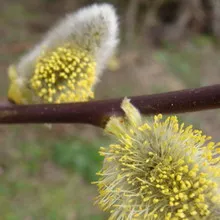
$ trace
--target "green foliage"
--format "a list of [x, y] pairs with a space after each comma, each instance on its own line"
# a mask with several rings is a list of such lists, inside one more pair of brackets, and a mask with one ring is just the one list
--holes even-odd
[[87, 141], [74, 137], [70, 138], [53, 136], [53, 139], [47, 136], [47, 140], [40, 138], [26, 138], [21, 139], [21, 132], [16, 129], [11, 129], [11, 135], [8, 141], [9, 145], [2, 149], [5, 155], [3, 173], [0, 174], [1, 179], [0, 186], [0, 219], [9, 220], [21, 220], [30, 218], [34, 220], [42, 219], [47, 220], [54, 220], [77, 219], [82, 220], [90, 219], [99, 220], [104, 219], [102, 214], [93, 205], [96, 194], [95, 186], [91, 185], [91, 181], [95, 180], [95, 174], [101, 167], [102, 158], [98, 154], [99, 147], [108, 141], [102, 140]]
[[30, 143], [24, 143], [20, 145], [20, 151], [22, 155], [22, 157], [25, 161], [25, 167], [26, 171], [29, 175], [33, 175], [40, 171], [42, 164], [42, 163], [46, 158], [48, 154], [47, 150], [44, 149], [41, 145], [42, 144]]
[[214, 37], [202, 35], [197, 35], [199, 36], [194, 37], [192, 40], [193, 45], [199, 48], [200, 48], [212, 45], [215, 41]]
[[72, 140], [62, 141], [55, 144], [53, 149], [52, 158], [55, 163], [64, 168], [78, 172], [82, 177], [89, 182], [96, 180], [96, 172], [101, 168], [102, 158], [99, 156], [98, 151], [100, 145], [103, 145], [103, 141], [92, 141], [94, 142], [85, 141], [77, 139]]
[[190, 49], [180, 50], [175, 49], [171, 48], [168, 48], [168, 50], [161, 50], [156, 53], [155, 58], [166, 65], [171, 72], [173, 74], [178, 77], [189, 87], [199, 87], [201, 83], [200, 82], [200, 75], [199, 77], [200, 72], [199, 67], [200, 57], [197, 50]]

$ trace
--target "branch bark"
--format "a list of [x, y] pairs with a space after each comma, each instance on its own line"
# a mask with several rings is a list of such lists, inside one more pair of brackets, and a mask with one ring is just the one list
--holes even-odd
[[[117, 99], [103, 100], [77, 103], [55, 104], [23, 105], [0, 105], [0, 124], [38, 123], [79, 123], [90, 124], [96, 126], [103, 127], [111, 115], [122, 116], [123, 112], [120, 107], [123, 98], [119, 98]], [[204, 110], [220, 108], [220, 84], [210, 86], [192, 89], [183, 90], [165, 93], [149, 95], [130, 97], [132, 104], [137, 107], [142, 114], [149, 115], [161, 113], [164, 114], [171, 114], [200, 111]]]

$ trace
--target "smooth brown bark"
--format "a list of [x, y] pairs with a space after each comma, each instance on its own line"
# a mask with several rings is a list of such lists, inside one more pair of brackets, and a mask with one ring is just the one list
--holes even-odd
[[[0, 124], [37, 123], [78, 123], [91, 124], [96, 126], [103, 127], [110, 116], [115, 115], [123, 115], [123, 112], [120, 107], [123, 98], [116, 99], [104, 100], [76, 103], [56, 104], [21, 105], [12, 105], [6, 104], [0, 105]], [[141, 113], [145, 115], [149, 115], [161, 113], [164, 114], [172, 114], [188, 112], [192, 112], [220, 108], [220, 84], [217, 85], [171, 92], [159, 94], [145, 95], [141, 96], [129, 97], [131, 99], [131, 103], [138, 108]]]

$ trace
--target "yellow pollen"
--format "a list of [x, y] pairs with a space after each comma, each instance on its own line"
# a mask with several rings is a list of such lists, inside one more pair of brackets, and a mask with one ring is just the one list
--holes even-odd
[[[216, 148], [220, 143], [206, 143], [210, 138], [203, 135], [201, 131], [193, 130], [192, 126], [184, 127], [184, 124], [179, 125], [177, 117], [173, 116], [163, 120], [162, 115], [155, 116], [152, 120], [140, 119], [139, 115], [133, 110], [133, 106], [124, 112], [127, 117], [123, 118], [112, 117], [106, 127], [106, 131], [116, 137], [117, 141], [105, 148], [100, 149], [100, 155], [105, 157], [103, 169], [99, 173], [100, 178], [97, 183], [100, 193], [98, 200], [100, 205], [103, 210], [114, 210], [111, 215], [110, 219], [163, 219], [167, 220], [194, 219], [215, 219], [218, 214], [220, 199], [218, 194], [219, 186], [215, 176], [215, 168], [219, 170], [219, 165], [214, 163]], [[122, 103], [123, 107], [129, 103]], [[216, 177], [220, 176], [216, 170]]]
[[54, 51], [42, 53], [37, 62], [35, 68], [34, 73], [30, 81], [30, 86], [34, 92], [43, 102], [56, 103], [68, 102], [85, 101], [94, 97], [92, 89], [95, 81], [95, 74], [96, 64], [91, 56], [87, 52], [82, 50], [78, 48], [75, 48], [69, 44], [67, 44], [62, 47], [56, 48]]

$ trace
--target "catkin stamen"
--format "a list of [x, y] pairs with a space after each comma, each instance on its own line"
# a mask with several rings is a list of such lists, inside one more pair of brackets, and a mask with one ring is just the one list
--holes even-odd
[[85, 101], [93, 97], [92, 87], [94, 83], [95, 79], [95, 73], [96, 65], [93, 58], [85, 51], [75, 48], [68, 44], [67, 44], [62, 47], [57, 47], [54, 51], [43, 54], [40, 57], [37, 61], [35, 68], [34, 73], [30, 81], [30, 85], [33, 89], [36, 95], [45, 102], [54, 103], [70, 102], [81, 101]]
[[99, 190], [99, 195], [97, 201], [103, 210], [109, 210], [111, 214], [110, 219], [163, 219], [168, 220], [189, 219], [218, 219], [218, 211], [220, 207], [220, 197], [218, 193], [219, 188], [217, 179], [220, 175], [219, 168], [219, 160], [216, 156], [220, 143], [209, 142], [211, 137], [203, 135], [201, 131], [193, 130], [192, 126], [184, 127], [184, 124], [180, 125], [176, 116], [172, 116], [164, 120], [161, 114], [157, 115], [151, 120], [147, 120], [141, 117], [140, 113], [125, 99], [122, 104], [122, 108], [126, 114], [122, 124], [121, 122], [122, 118], [112, 117], [105, 128], [106, 131], [117, 138], [117, 141], [105, 148], [100, 148], [100, 155], [104, 157], [104, 164], [102, 170], [97, 174], [101, 177], [97, 183]]

